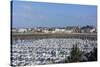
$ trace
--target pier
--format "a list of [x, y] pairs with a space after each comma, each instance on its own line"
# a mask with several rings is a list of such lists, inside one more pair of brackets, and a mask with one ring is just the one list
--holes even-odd
[[92, 40], [90, 39], [95, 40], [97, 40], [97, 33], [12, 33], [11, 37], [12, 35], [12, 38], [17, 39], [35, 39], [33, 38], [37, 39], [50, 38], [76, 38], [83, 39], [87, 39]]

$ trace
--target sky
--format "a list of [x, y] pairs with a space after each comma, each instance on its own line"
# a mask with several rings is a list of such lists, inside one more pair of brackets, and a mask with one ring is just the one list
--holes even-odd
[[22, 27], [26, 28], [24, 27], [57, 27], [72, 26], [79, 26], [92, 25], [96, 26], [97, 22], [97, 7], [93, 5], [83, 5], [67, 4], [52, 3], [36, 2], [20, 1], [13, 1], [12, 6], [12, 27], [20, 28]]

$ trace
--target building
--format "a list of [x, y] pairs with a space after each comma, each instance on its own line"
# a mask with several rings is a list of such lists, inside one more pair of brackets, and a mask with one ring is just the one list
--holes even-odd
[[22, 33], [27, 32], [27, 29], [21, 28], [22, 29], [18, 29], [18, 32]]

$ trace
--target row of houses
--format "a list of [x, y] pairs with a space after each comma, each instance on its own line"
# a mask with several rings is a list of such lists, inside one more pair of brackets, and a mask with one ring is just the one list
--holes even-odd
[[64, 28], [22, 28], [16, 29], [18, 28], [13, 28], [12, 31], [13, 32], [26, 33], [26, 32], [29, 33], [96, 33], [97, 31], [95, 27], [85, 26], [83, 27], [76, 27], [68, 28], [70, 27]]

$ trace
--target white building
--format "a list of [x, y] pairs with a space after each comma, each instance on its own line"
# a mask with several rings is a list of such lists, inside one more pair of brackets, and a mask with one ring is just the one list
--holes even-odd
[[61, 32], [66, 33], [72, 33], [74, 31], [72, 30], [61, 29], [54, 29], [56, 30], [52, 31], [52, 33], [63, 33]]
[[51, 32], [47, 30], [43, 30], [43, 33], [49, 33]]
[[17, 32], [17, 29], [13, 29], [10, 31], [14, 32]]
[[18, 32], [23, 32], [21, 33], [26, 32], [27, 32], [27, 29], [23, 29], [25, 28], [21, 29], [18, 29]]
[[94, 28], [90, 30], [91, 33], [96, 31], [96, 29]]
[[74, 31], [72, 30], [66, 30], [65, 33], [72, 33]]

